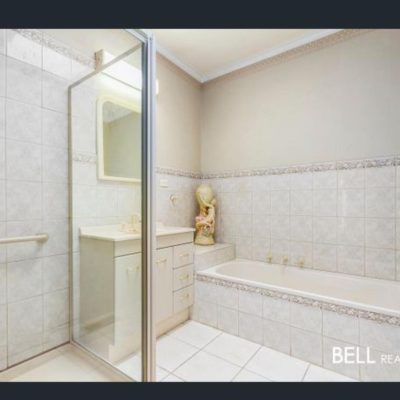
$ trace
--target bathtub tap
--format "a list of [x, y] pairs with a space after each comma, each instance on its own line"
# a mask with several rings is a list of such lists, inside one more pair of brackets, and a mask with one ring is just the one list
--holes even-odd
[[305, 262], [304, 257], [300, 257], [298, 260], [298, 263], [299, 267], [303, 268], [305, 264]]
[[271, 263], [273, 258], [271, 253], [269, 253], [266, 258], [267, 262], [270, 263]]
[[289, 260], [288, 256], [286, 255], [284, 255], [282, 259], [282, 263], [285, 264], [287, 264]]

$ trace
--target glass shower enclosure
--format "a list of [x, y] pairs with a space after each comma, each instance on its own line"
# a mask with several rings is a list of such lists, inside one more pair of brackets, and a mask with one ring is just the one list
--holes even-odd
[[96, 67], [93, 72], [71, 85], [69, 89], [70, 139], [70, 192], [71, 294], [71, 342], [136, 381], [149, 381], [154, 379], [154, 337], [152, 325], [152, 310], [151, 293], [152, 285], [151, 268], [154, 238], [152, 196], [153, 169], [152, 165], [153, 143], [152, 139], [154, 86], [154, 46], [152, 37], [140, 31], [119, 29], [113, 50], [104, 48], [96, 52]]

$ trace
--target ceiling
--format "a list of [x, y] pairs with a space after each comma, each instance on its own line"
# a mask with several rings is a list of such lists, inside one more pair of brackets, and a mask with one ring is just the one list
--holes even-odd
[[156, 40], [157, 50], [200, 82], [204, 82], [254, 63], [336, 32], [340, 30], [312, 29], [152, 29]]

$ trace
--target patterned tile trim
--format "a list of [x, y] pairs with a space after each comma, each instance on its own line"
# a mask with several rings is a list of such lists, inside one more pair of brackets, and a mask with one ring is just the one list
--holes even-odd
[[23, 36], [41, 45], [49, 48], [60, 54], [70, 58], [78, 62], [91, 68], [95, 68], [95, 63], [94, 56], [90, 57], [75, 50], [64, 44], [53, 39], [53, 38], [37, 29], [12, 29], [17, 32]]
[[199, 173], [192, 172], [181, 170], [165, 167], [156, 167], [156, 173], [163, 174], [178, 176], [189, 177], [189, 178], [200, 179], [202, 178], [202, 175]]
[[370, 168], [379, 167], [400, 165], [400, 156], [389, 156], [387, 157], [382, 157], [371, 159], [366, 159], [343, 161], [319, 163], [314, 163], [299, 165], [261, 169], [234, 171], [229, 171], [216, 173], [202, 174], [201, 178], [203, 179], [224, 178], [269, 175], [278, 175], [295, 173], [318, 172], [332, 170], [346, 170], [362, 168]]
[[72, 158], [73, 161], [78, 162], [94, 164], [98, 163], [97, 162], [97, 156], [92, 154], [78, 153], [73, 153]]
[[381, 323], [388, 323], [388, 324], [400, 326], [400, 318], [384, 314], [366, 311], [359, 309], [321, 301], [314, 300], [306, 297], [292, 295], [282, 292], [271, 290], [249, 285], [238, 283], [220, 278], [211, 277], [198, 272], [196, 275], [196, 280], [220, 286], [229, 287], [248, 292], [257, 293], [267, 297], [277, 298], [299, 304], [303, 304], [338, 313], [370, 320]]

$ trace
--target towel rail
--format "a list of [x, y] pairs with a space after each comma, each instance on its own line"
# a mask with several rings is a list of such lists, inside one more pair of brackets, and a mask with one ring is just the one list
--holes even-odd
[[43, 242], [48, 240], [48, 234], [44, 233], [39, 233], [39, 234], [28, 236], [13, 237], [0, 239], [0, 244], [9, 244], [14, 243], [25, 242], [34, 241]]

